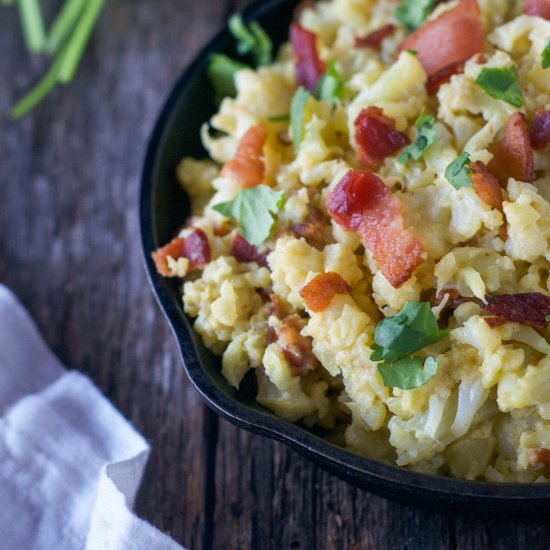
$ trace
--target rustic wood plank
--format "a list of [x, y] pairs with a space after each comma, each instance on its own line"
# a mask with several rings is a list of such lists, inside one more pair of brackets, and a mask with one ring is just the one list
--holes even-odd
[[28, 307], [48, 343], [66, 364], [88, 373], [117, 406], [154, 445], [138, 505], [140, 514], [187, 546], [198, 549], [203, 544], [207, 447], [205, 435], [211, 417], [183, 374], [175, 344], [149, 290], [142, 265], [137, 223], [137, 189], [146, 140], [160, 107], [174, 79], [219, 26], [226, 10], [216, 2], [134, 0], [109, 3], [73, 85], [57, 91], [29, 117], [16, 123], [7, 120], [7, 108], [35, 81], [45, 66], [39, 59], [30, 59], [22, 46], [14, 11], [2, 8], [0, 19], [0, 48], [3, 53], [0, 65], [0, 259], [0, 280], [10, 286]]

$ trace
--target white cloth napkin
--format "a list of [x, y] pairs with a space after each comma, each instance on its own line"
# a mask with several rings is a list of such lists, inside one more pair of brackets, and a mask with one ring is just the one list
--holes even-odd
[[4, 286], [0, 285], [0, 547], [4, 550], [109, 550], [182, 550], [180, 545], [131, 512], [149, 452], [148, 444], [101, 394], [88, 378], [76, 372], [66, 371], [46, 347], [28, 315]]

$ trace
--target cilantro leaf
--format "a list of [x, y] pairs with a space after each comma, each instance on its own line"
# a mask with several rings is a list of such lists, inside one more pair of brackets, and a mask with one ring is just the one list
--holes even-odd
[[305, 108], [311, 96], [310, 92], [303, 87], [299, 87], [295, 93], [292, 100], [291, 105], [290, 121], [291, 123], [292, 137], [295, 148], [298, 149], [303, 138], [304, 130]]
[[382, 359], [388, 358], [388, 352], [396, 352], [402, 356], [419, 350], [438, 341], [446, 335], [448, 331], [440, 331], [437, 322], [428, 302], [413, 302], [409, 301], [398, 315], [384, 319], [376, 325], [374, 336], [375, 344], [383, 348]]
[[515, 65], [508, 68], [483, 68], [475, 82], [481, 88], [492, 98], [504, 101], [518, 108], [524, 106], [524, 101], [522, 91], [519, 82], [519, 78]]
[[401, 0], [396, 10], [395, 15], [398, 21], [411, 31], [415, 30], [421, 26], [427, 18], [433, 9], [435, 4], [435, 0]]
[[261, 26], [255, 20], [247, 27], [240, 14], [234, 14], [229, 18], [228, 25], [230, 32], [237, 41], [237, 52], [242, 56], [250, 54], [257, 66], [262, 66], [270, 64], [272, 60], [272, 53], [273, 47], [272, 42], [269, 36]]
[[335, 103], [337, 99], [342, 99], [344, 92], [344, 84], [341, 76], [336, 67], [335, 60], [331, 60], [328, 65], [326, 72], [320, 78], [316, 91], [316, 97], [321, 101], [329, 103]]
[[256, 246], [264, 242], [269, 236], [275, 222], [275, 216], [280, 210], [284, 203], [284, 192], [273, 191], [267, 185], [259, 185], [254, 187], [241, 190], [233, 200], [214, 205], [213, 209], [227, 217], [234, 219], [240, 224], [240, 233], [249, 243]]
[[470, 180], [471, 171], [468, 167], [470, 163], [470, 155], [466, 152], [462, 152], [459, 157], [448, 166], [445, 172], [445, 177], [454, 188], [458, 190], [463, 187], [472, 187], [473, 185], [471, 179]]
[[389, 387], [397, 387], [403, 389], [411, 389], [424, 384], [437, 372], [437, 362], [430, 356], [424, 363], [424, 369], [422, 359], [411, 354], [442, 339], [448, 334], [448, 330], [440, 330], [436, 319], [427, 302], [407, 302], [399, 314], [385, 319], [376, 324], [374, 335], [374, 342], [371, 347], [372, 351], [370, 359], [379, 363], [377, 367], [385, 385]]
[[549, 38], [542, 52], [541, 57], [541, 65], [543, 69], [546, 69], [550, 67], [550, 38]]
[[290, 120], [290, 115], [288, 114], [282, 114], [284, 115], [279, 115], [271, 116], [267, 117], [267, 120], [271, 122], [289, 122]]
[[399, 156], [397, 160], [402, 164], [407, 165], [411, 159], [418, 160], [422, 157], [425, 151], [434, 143], [437, 133], [434, 128], [435, 118], [431, 115], [421, 114], [415, 124], [418, 130], [418, 134], [414, 143], [408, 146]]
[[405, 390], [413, 389], [421, 386], [427, 383], [438, 371], [438, 365], [436, 360], [432, 357], [428, 357], [423, 364], [421, 359], [417, 357], [405, 357], [391, 365], [383, 364], [376, 365], [383, 382], [386, 387], [396, 387]]
[[550, 315], [547, 315], [546, 317], [546, 321], [550, 322]]
[[248, 66], [223, 54], [213, 54], [210, 58], [207, 73], [215, 92], [215, 98], [218, 103], [226, 96], [236, 96], [236, 89], [234, 79], [235, 73], [240, 70]]

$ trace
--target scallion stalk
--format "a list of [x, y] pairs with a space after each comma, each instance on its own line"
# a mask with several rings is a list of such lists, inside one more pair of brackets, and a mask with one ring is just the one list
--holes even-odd
[[33, 53], [43, 53], [46, 41], [46, 34], [40, 5], [38, 0], [18, 0], [17, 3], [19, 10], [23, 34], [28, 49]]
[[60, 82], [64, 84], [68, 83], [72, 80], [81, 60], [84, 50], [88, 42], [97, 20], [105, 3], [105, 0], [88, 0], [85, 7], [67, 44], [67, 48], [59, 72], [58, 78]]
[[61, 47], [73, 30], [83, 10], [86, 0], [65, 0], [63, 7], [56, 17], [48, 34], [45, 48], [47, 53], [51, 55], [55, 54]]

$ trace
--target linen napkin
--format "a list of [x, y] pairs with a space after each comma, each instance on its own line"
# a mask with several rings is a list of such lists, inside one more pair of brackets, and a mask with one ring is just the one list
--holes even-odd
[[131, 511], [149, 453], [149, 446], [143, 438], [101, 394], [88, 378], [77, 372], [66, 371], [46, 347], [29, 316], [6, 287], [0, 285], [0, 545], [3, 550], [109, 550], [181, 550], [181, 546], [151, 525], [135, 516]]

